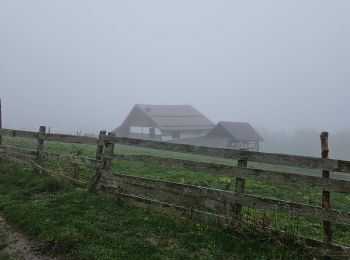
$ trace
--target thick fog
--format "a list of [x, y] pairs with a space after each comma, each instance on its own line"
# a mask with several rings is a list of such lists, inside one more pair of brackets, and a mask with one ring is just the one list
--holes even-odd
[[337, 133], [350, 128], [348, 113], [350, 109], [350, 0], [271, 1], [206, 1], [202, 0], [152, 1], [92, 1], [0, 0], [0, 95], [3, 107], [3, 127], [34, 130], [40, 125], [50, 126], [52, 131], [72, 133], [80, 130], [84, 133], [95, 133], [101, 129], [112, 130], [121, 123], [135, 103], [156, 104], [191, 104], [215, 122], [220, 120], [249, 122], [263, 131], [266, 136], [282, 131], [292, 136], [299, 129], [313, 129], [317, 135], [322, 130]]

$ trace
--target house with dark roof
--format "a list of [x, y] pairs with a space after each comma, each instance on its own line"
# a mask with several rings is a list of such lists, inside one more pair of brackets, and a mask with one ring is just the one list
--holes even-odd
[[239, 149], [254, 151], [259, 151], [260, 142], [264, 140], [257, 132], [249, 123], [241, 122], [226, 122], [220, 121], [216, 126], [212, 128], [206, 136], [200, 137], [189, 138], [170, 141], [172, 142], [195, 145], [200, 146], [204, 146], [220, 148]]
[[133, 138], [166, 141], [177, 139], [190, 138], [198, 137], [207, 135], [215, 125], [204, 115], [190, 105], [152, 105], [136, 104], [133, 108], [122, 124], [118, 128], [113, 131], [119, 136]]

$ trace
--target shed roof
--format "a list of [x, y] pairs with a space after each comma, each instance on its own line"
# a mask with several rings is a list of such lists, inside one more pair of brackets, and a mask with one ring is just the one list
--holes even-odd
[[234, 139], [248, 141], [248, 140], [253, 141], [263, 141], [263, 139], [257, 132], [249, 123], [245, 122], [234, 122], [220, 121], [216, 126], [216, 127], [212, 129], [208, 136], [213, 136], [217, 130], [219, 128], [223, 128], [227, 133], [229, 135]]

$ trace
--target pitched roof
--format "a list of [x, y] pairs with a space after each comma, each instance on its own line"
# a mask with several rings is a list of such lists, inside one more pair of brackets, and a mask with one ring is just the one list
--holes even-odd
[[232, 122], [220, 121], [217, 125], [208, 135], [212, 135], [218, 127], [220, 127], [224, 128], [229, 135], [233, 138], [240, 140], [263, 141], [263, 139], [257, 132], [249, 123], [243, 122]]
[[153, 105], [137, 104], [136, 107], [140, 108], [160, 129], [165, 130], [201, 130], [206, 129], [210, 130], [214, 127], [214, 123], [196, 109], [190, 105]]

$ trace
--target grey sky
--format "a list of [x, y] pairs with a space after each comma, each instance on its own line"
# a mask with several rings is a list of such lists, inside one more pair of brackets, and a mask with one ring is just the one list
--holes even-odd
[[116, 1], [62, 1], [33, 1], [0, 0], [0, 95], [3, 101], [4, 127], [35, 129], [41, 124], [51, 126], [55, 131], [73, 132], [80, 129], [84, 132], [95, 132], [101, 129], [112, 129], [120, 124], [135, 103], [166, 104], [192, 104], [214, 121], [248, 121], [254, 125], [274, 131], [293, 131], [300, 128], [310, 128], [333, 131], [350, 127], [348, 116], [350, 108], [350, 0], [259, 1], [206, 1], [202, 0]]

